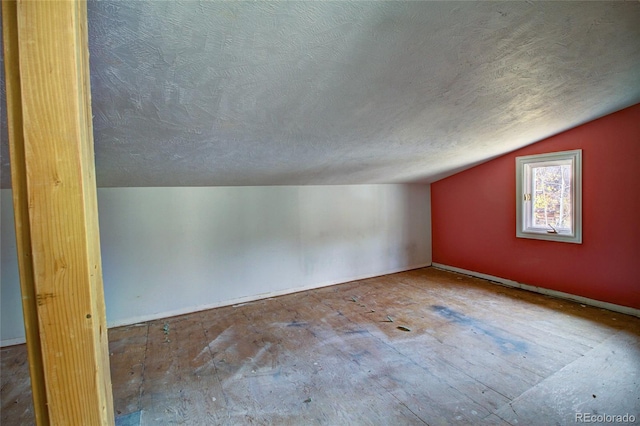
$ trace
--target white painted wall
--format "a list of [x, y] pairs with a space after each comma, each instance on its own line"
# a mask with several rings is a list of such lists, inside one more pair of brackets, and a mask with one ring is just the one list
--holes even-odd
[[16, 244], [13, 217], [13, 206], [11, 198], [11, 189], [0, 189], [0, 346], [24, 342], [24, 328], [22, 314]]
[[[98, 195], [104, 284], [108, 323], [111, 327], [275, 295], [430, 265], [431, 259], [430, 187], [426, 185], [390, 185], [236, 187], [108, 188], [99, 188]], [[1, 339], [3, 344], [19, 341], [24, 337], [21, 313], [10, 190], [1, 190], [2, 247], [1, 308]]]

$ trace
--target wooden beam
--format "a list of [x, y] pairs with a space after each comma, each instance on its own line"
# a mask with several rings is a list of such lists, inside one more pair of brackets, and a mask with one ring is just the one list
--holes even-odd
[[57, 1], [53, 2], [3, 1], [3, 20], [13, 196], [24, 314], [37, 424], [68, 424], [105, 425], [114, 423], [100, 254], [89, 82], [86, 1]]
[[22, 123], [22, 108], [20, 90], [19, 57], [17, 31], [17, 3], [12, 0], [2, 1], [6, 99], [12, 181], [12, 188], [18, 260], [22, 298], [22, 303], [33, 400], [34, 404], [34, 413], [37, 424], [49, 424], [49, 418], [47, 409], [41, 346], [39, 336], [32, 260], [31, 255], [31, 234], [29, 224], [26, 179], [24, 143]]

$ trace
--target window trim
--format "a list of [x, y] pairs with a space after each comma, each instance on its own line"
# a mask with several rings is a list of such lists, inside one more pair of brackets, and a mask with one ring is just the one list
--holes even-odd
[[[516, 157], [516, 237], [523, 238], [553, 241], [582, 244], [582, 149]], [[526, 222], [530, 223], [531, 217], [525, 217], [525, 204], [530, 201], [524, 200], [525, 194], [532, 193], [531, 188], [525, 189], [525, 184], [531, 180], [526, 178], [525, 174], [532, 164], [557, 162], [560, 161], [570, 161], [572, 166], [572, 222], [573, 228], [571, 233], [551, 233], [533, 230]]]

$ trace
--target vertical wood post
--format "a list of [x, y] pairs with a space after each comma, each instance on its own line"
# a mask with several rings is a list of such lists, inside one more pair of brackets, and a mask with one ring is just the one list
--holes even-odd
[[15, 1], [2, 1], [3, 21], [3, 32], [7, 112], [12, 178], [12, 188], [15, 224], [24, 321], [35, 418], [37, 424], [49, 424], [49, 418], [46, 406], [46, 393], [44, 383], [44, 374], [36, 308], [36, 301], [31, 253], [31, 244], [26, 187], [26, 176], [22, 121], [22, 109], [20, 89], [19, 61], [17, 27], [17, 5]]
[[2, 7], [12, 184], [21, 288], [36, 420], [39, 425], [52, 424], [107, 425], [114, 423], [100, 254], [89, 81], [86, 1], [2, 1]]

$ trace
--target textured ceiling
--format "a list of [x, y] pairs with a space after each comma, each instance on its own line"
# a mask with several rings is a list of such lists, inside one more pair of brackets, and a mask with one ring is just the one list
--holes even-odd
[[[89, 1], [91, 76], [98, 186], [170, 186], [379, 183], [431, 181], [640, 101], [640, 2], [303, 2]], [[2, 118], [2, 184], [9, 187], [6, 118]]]

